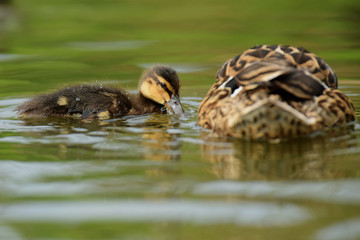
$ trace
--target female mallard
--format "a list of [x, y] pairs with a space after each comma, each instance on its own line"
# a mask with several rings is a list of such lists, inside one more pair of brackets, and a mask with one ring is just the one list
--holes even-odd
[[337, 78], [334, 72], [325, 61], [302, 48], [278, 45], [260, 45], [247, 50], [243, 53], [227, 61], [218, 71], [215, 82], [200, 105], [198, 117], [198, 124], [203, 127], [211, 129], [219, 136], [230, 136], [253, 139], [266, 138], [270, 139], [295, 137], [309, 134], [322, 129], [341, 125], [355, 120], [355, 112], [351, 101], [337, 89]]
[[127, 92], [121, 89], [108, 87], [104, 87], [98, 84], [94, 85], [80, 85], [64, 88], [52, 93], [36, 97], [22, 104], [16, 109], [20, 116], [79, 116], [84, 119], [121, 117], [125, 115], [138, 115], [155, 112], [160, 113], [168, 111], [172, 113], [180, 115], [183, 111], [180, 101], [179, 96], [180, 81], [176, 73], [172, 68], [164, 66], [155, 66], [147, 71], [141, 78], [139, 86], [139, 93], [133, 94]]

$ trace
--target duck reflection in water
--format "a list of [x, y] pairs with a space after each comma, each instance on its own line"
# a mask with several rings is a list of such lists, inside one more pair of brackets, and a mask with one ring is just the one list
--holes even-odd
[[[142, 140], [143, 154], [145, 160], [148, 160], [160, 162], [168, 162], [179, 161], [181, 158], [181, 142], [179, 139], [180, 133], [170, 133], [169, 131], [174, 128], [178, 127], [179, 124], [178, 119], [170, 119], [169, 120], [170, 116], [162, 115], [152, 115], [147, 119], [146, 123], [148, 126], [143, 128]], [[176, 175], [180, 174], [179, 168], [175, 165], [159, 164], [161, 165], [150, 168], [146, 172], [146, 174], [151, 177], [159, 177], [172, 175]]]
[[205, 136], [206, 142], [201, 147], [201, 153], [204, 160], [212, 163], [211, 172], [217, 177], [221, 179], [244, 180], [270, 180], [293, 179], [332, 179], [341, 178], [352, 174], [335, 166], [337, 161], [341, 161], [343, 165], [344, 159], [340, 159], [334, 152], [356, 146], [355, 136], [347, 134], [352, 131], [353, 125], [343, 129], [339, 129], [330, 137], [331, 133], [326, 136], [322, 136], [302, 138], [295, 140], [289, 140], [275, 143], [267, 141], [253, 141], [233, 140], [224, 141], [217, 138], [213, 139], [209, 139]]

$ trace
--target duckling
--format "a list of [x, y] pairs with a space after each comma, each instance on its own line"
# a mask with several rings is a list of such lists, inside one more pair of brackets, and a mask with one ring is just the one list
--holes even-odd
[[342, 125], [355, 120], [355, 111], [350, 99], [337, 89], [338, 83], [337, 78], [333, 70], [324, 60], [302, 48], [280, 45], [259, 45], [247, 50], [224, 63], [217, 73], [215, 82], [199, 106], [198, 123], [202, 127], [210, 129], [218, 136], [232, 136], [237, 138], [256, 139], [276, 139], [296, 137], [310, 134], [323, 129]]
[[139, 84], [139, 93], [129, 93], [122, 89], [103, 86], [99, 84], [93, 85], [78, 85], [64, 88], [49, 94], [38, 96], [28, 101], [17, 107], [18, 114], [22, 117], [69, 116], [80, 117], [83, 119], [95, 119], [93, 118], [105, 119], [124, 116], [125, 115], [140, 115], [148, 113], [164, 113], [167, 111], [172, 114], [181, 115], [183, 110], [179, 97], [180, 81], [178, 75], [172, 68], [165, 66], [154, 66], [143, 74]]

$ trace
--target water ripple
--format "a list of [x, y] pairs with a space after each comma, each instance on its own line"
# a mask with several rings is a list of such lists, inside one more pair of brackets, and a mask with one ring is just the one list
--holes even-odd
[[342, 181], [307, 182], [246, 182], [224, 181], [218, 181], [199, 184], [194, 188], [194, 194], [199, 195], [231, 195], [251, 197], [266, 197], [270, 196], [275, 198], [286, 199], [310, 199], [320, 201], [335, 203], [360, 205], [360, 180], [344, 180]]
[[319, 230], [315, 236], [315, 240], [339, 240], [337, 239], [355, 240], [360, 239], [360, 218], [355, 218], [357, 219], [352, 219], [345, 221], [339, 222], [326, 227]]
[[235, 203], [231, 203], [224, 201], [209, 201], [173, 200], [153, 201], [129, 199], [130, 200], [108, 201], [56, 201], [52, 202], [48, 201], [8, 204], [0, 204], [0, 216], [4, 221], [31, 222], [35, 221], [44, 222], [62, 222], [64, 223], [73, 222], [126, 221], [155, 222], [171, 221], [182, 222], [190, 222], [200, 224], [233, 223], [238, 225], [251, 226], [267, 226], [278, 227], [299, 224], [310, 218], [310, 216], [306, 209], [293, 204], [283, 204], [256, 202], [247, 202], [243, 201]]

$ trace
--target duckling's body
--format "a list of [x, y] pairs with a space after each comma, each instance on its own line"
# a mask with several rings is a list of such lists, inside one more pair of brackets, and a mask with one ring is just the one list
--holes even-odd
[[355, 120], [355, 112], [351, 101], [337, 89], [337, 79], [335, 74], [325, 61], [313, 54], [301, 48], [278, 45], [261, 45], [250, 49], [228, 61], [220, 68], [217, 74], [217, 80], [211, 88], [202, 102], [199, 109], [199, 125], [211, 129], [219, 136], [230, 136], [253, 139], [266, 138], [270, 139], [295, 137], [309, 134], [327, 127], [338, 126]]
[[149, 113], [160, 113], [168, 111], [179, 115], [183, 112], [179, 98], [180, 81], [175, 71], [169, 67], [161, 66], [156, 66], [144, 74], [139, 84], [140, 88], [139, 93], [129, 93], [119, 88], [107, 87], [99, 84], [89, 85], [78, 85], [61, 89], [52, 93], [36, 97], [20, 105], [17, 109], [20, 116], [36, 117], [53, 116], [77, 116], [86, 119], [100, 118], [104, 119], [129, 115], [139, 115]]

